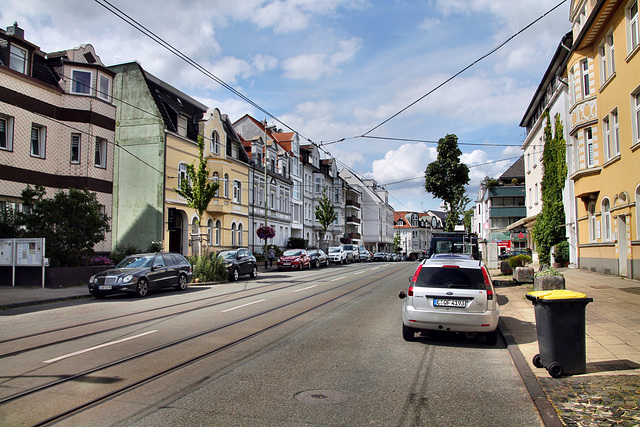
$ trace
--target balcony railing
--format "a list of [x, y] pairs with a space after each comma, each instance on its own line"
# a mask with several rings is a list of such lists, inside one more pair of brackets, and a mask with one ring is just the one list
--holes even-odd
[[361, 222], [360, 218], [353, 216], [347, 216], [346, 219], [347, 223], [353, 223], [360, 224]]
[[347, 207], [351, 206], [360, 209], [361, 207], [361, 206], [358, 202], [351, 200], [346, 200], [346, 205]]

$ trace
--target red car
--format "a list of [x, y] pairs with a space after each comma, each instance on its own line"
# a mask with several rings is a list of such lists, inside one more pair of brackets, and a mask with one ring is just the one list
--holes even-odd
[[279, 258], [277, 262], [277, 270], [281, 271], [284, 269], [296, 269], [301, 270], [304, 268], [311, 268], [310, 256], [309, 258], [307, 251], [303, 249], [291, 249], [285, 251]]

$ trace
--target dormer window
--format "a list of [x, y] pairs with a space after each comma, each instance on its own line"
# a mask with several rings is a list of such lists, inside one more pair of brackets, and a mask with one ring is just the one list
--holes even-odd
[[106, 75], [100, 74], [98, 80], [98, 91], [97, 96], [105, 101], [110, 102], [111, 79], [111, 78]]
[[14, 70], [23, 74], [26, 74], [27, 70], [27, 50], [12, 44], [10, 48], [10, 58], [9, 62], [10, 68]]
[[91, 95], [91, 89], [92, 75], [91, 71], [81, 70], [72, 70], [71, 93], [76, 94], [87, 95]]
[[177, 120], [178, 134], [184, 137], [188, 136], [187, 135], [187, 117], [183, 115], [178, 115]]

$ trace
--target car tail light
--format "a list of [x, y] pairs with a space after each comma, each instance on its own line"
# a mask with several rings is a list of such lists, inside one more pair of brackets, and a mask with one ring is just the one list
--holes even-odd
[[493, 300], [493, 292], [492, 285], [485, 267], [482, 267], [482, 271], [485, 285], [487, 294], [487, 299], [489, 300]]
[[422, 267], [422, 264], [420, 264], [416, 270], [414, 275], [411, 280], [413, 282], [411, 283], [416, 283]]
[[413, 296], [413, 292], [414, 288], [413, 286], [410, 286], [407, 291], [407, 296], [411, 296], [411, 297]]
[[446, 268], [460, 268], [460, 266], [458, 265], [444, 265], [441, 267]]

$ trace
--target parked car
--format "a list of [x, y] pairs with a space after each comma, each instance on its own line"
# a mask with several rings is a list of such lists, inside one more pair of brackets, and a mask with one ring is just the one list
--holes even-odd
[[387, 258], [385, 253], [381, 252], [377, 252], [373, 254], [372, 261], [387, 261]]
[[308, 253], [312, 267], [318, 268], [322, 266], [322, 265], [327, 266], [329, 265], [329, 259], [327, 255], [323, 250], [319, 249], [313, 249], [308, 251]]
[[249, 249], [245, 248], [239, 248], [239, 249], [220, 251], [217, 256], [222, 259], [229, 274], [229, 280], [233, 281], [237, 281], [241, 275], [249, 274], [251, 278], [256, 278], [258, 274], [258, 269], [256, 259]]
[[353, 244], [343, 244], [341, 246], [346, 254], [347, 263], [348, 262], [360, 261], [359, 260], [359, 256], [357, 255], [359, 250], [357, 245]]
[[511, 250], [503, 254], [500, 254], [498, 257], [499, 260], [507, 260], [512, 257], [514, 256], [521, 255], [530, 255], [529, 251], [520, 249], [516, 249], [518, 250]]
[[277, 264], [277, 270], [281, 271], [284, 269], [297, 269], [301, 270], [304, 268], [311, 268], [311, 263], [310, 258], [305, 249], [290, 249], [285, 251], [278, 259]]
[[140, 297], [146, 296], [149, 291], [169, 287], [174, 287], [180, 290], [185, 290], [193, 275], [191, 264], [181, 255], [176, 253], [142, 253], [128, 256], [113, 268], [98, 273], [90, 277], [88, 287], [91, 294], [97, 298], [102, 298], [111, 293], [133, 293]]
[[371, 253], [367, 250], [365, 250], [361, 249], [359, 252], [359, 259], [362, 263], [363, 262], [371, 261], [372, 257]]
[[410, 281], [410, 285], [407, 291], [401, 291], [398, 296], [404, 300], [402, 311], [402, 336], [407, 341], [414, 341], [416, 332], [423, 330], [446, 331], [485, 334], [487, 345], [495, 345], [497, 341], [497, 326], [499, 318], [499, 306], [496, 300], [494, 289], [487, 267], [483, 262], [454, 254], [435, 256], [420, 263]]
[[338, 264], [345, 264], [347, 261], [347, 255], [342, 246], [339, 246], [335, 247], [329, 247], [328, 249], [328, 253], [329, 261]]

